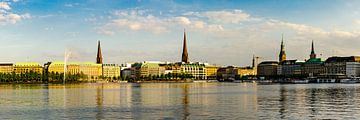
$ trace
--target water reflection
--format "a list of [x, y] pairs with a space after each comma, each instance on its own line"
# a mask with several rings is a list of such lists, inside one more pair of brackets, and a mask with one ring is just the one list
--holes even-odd
[[185, 120], [190, 119], [355, 119], [359, 117], [360, 103], [359, 91], [360, 85], [356, 84], [317, 84], [295, 85], [268, 85], [221, 83], [164, 83], [154, 84], [150, 83], [142, 84], [69, 84], [65, 86], [60, 84], [38, 85], [0, 85], [0, 119], [57, 119], [61, 118], [68, 119], [181, 119]]

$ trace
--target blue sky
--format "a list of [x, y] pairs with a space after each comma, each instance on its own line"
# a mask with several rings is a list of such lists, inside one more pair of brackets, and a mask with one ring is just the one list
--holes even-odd
[[187, 31], [190, 61], [200, 61], [216, 64], [241, 66], [250, 65], [252, 55], [260, 56], [264, 60], [277, 60], [282, 32], [284, 34], [286, 52], [289, 59], [297, 59], [302, 60], [307, 59], [310, 52], [311, 39], [315, 41], [315, 49], [318, 56], [324, 58], [335, 55], [340, 56], [360, 55], [360, 50], [358, 46], [360, 42], [360, 1], [350, 0], [345, 1], [341, 0], [257, 0], [149, 0], [24, 0], [1, 0], [0, 5], [0, 39], [3, 47], [0, 47], [0, 62], [36, 61], [42, 62], [62, 60], [65, 49], [71, 50], [72, 56], [69, 61], [95, 61], [97, 41], [101, 39], [104, 59], [108, 63], [120, 63], [150, 60], [155, 61], [168, 61], [175, 62], [180, 60], [183, 35], [183, 28]]

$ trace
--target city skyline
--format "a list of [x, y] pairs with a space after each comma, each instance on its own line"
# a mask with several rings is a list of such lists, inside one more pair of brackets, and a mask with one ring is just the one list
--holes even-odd
[[316, 52], [320, 58], [324, 59], [331, 56], [347, 56], [360, 55], [360, 51], [357, 47], [360, 32], [360, 15], [356, 6], [360, 5], [360, 1], [340, 1], [334, 0], [330, 2], [322, 1], [265, 1], [209, 1], [205, 2], [199, 1], [161, 1], [155, 0], [145, 1], [141, 0], [135, 1], [109, 1], [105, 2], [97, 1], [45, 1], [3, 0], [0, 4], [0, 27], [5, 29], [0, 29], [2, 43], [0, 61], [5, 62], [36, 61], [42, 63], [49, 61], [58, 61], [63, 59], [65, 49], [70, 49], [73, 54], [69, 61], [93, 61], [96, 54], [96, 43], [99, 39], [102, 44], [103, 63], [119, 63], [145, 61], [167, 61], [176, 62], [181, 60], [181, 56], [183, 37], [182, 30], [186, 29], [187, 45], [189, 61], [194, 62], [198, 61], [224, 65], [246, 66], [251, 65], [251, 59], [253, 55], [259, 56], [264, 60], [277, 60], [280, 48], [281, 34], [284, 33], [284, 43], [286, 47], [286, 58], [302, 60], [309, 58], [312, 39], [316, 44]]

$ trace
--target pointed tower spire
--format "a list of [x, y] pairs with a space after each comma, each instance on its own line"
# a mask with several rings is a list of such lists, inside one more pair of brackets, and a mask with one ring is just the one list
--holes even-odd
[[316, 57], [316, 55], [314, 49], [314, 43], [312, 39], [312, 43], [311, 50], [310, 59], [315, 59]]
[[182, 58], [182, 62], [189, 63], [188, 56], [187, 48], [186, 39], [186, 33], [184, 28], [184, 34], [183, 47]]
[[255, 55], [253, 54], [252, 64], [252, 68], [255, 68]]
[[286, 60], [285, 46], [283, 42], [283, 33], [282, 35], [281, 46], [279, 56], [279, 62], [281, 62], [285, 60]]
[[98, 48], [96, 62], [98, 64], [102, 64], [102, 55], [101, 50], [100, 41], [98, 41]]

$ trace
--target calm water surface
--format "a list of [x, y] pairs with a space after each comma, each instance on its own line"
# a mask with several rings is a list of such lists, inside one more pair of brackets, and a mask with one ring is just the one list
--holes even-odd
[[133, 84], [91, 83], [93, 84], [46, 85], [0, 85], [0, 119], [170, 119], [273, 119], [353, 119], [360, 118], [360, 84], [320, 84], [286, 85], [258, 85], [251, 83], [155, 83]]

